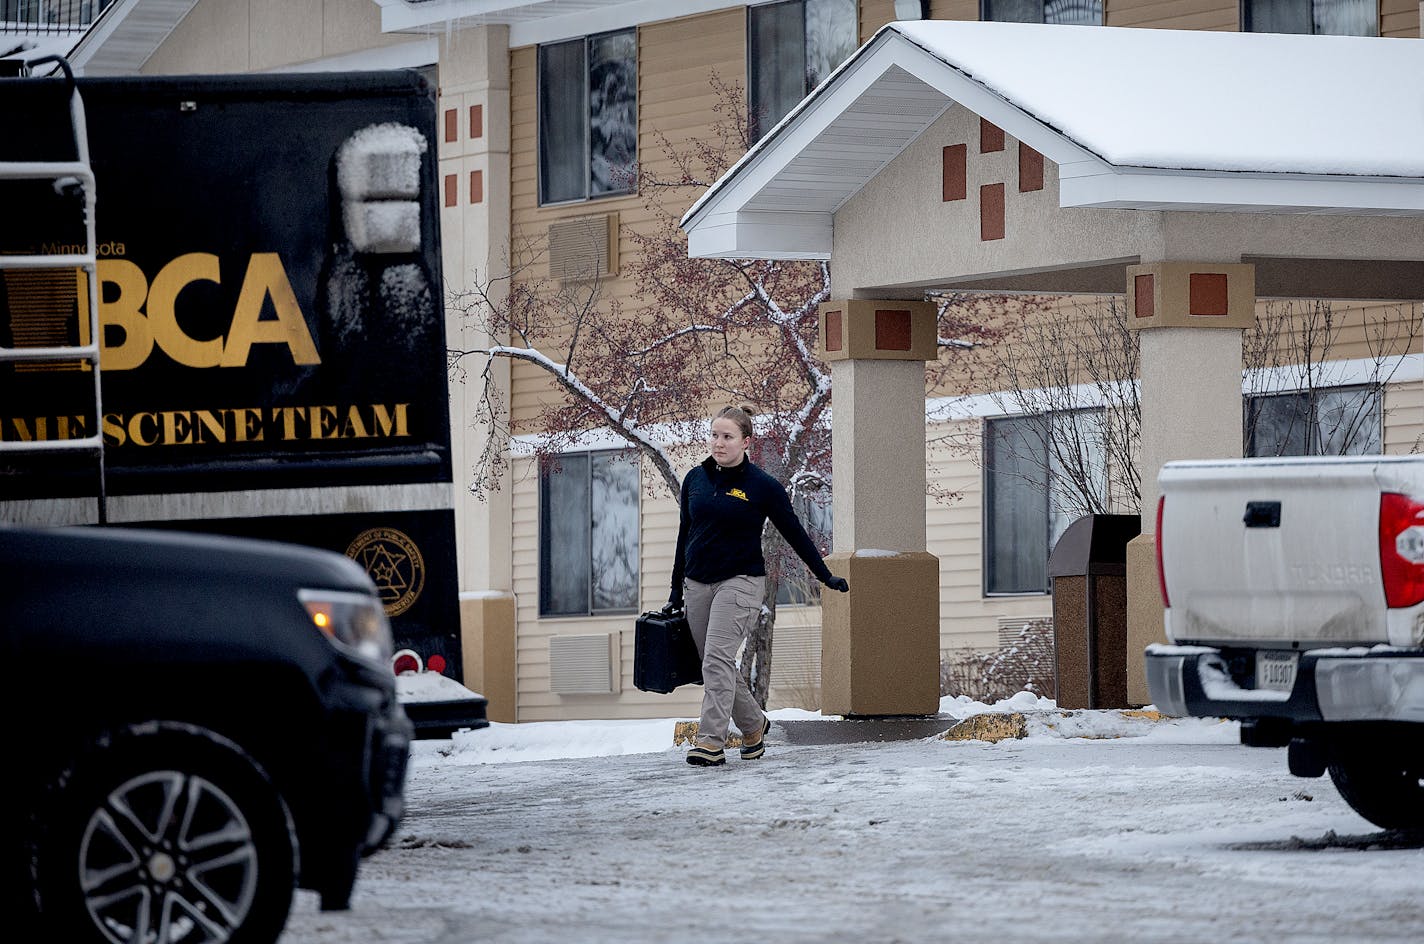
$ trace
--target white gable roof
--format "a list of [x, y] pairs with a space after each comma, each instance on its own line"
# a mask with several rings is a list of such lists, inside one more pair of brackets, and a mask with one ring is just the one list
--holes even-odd
[[830, 216], [950, 107], [959, 102], [1059, 164], [1061, 207], [1424, 215], [1424, 44], [1417, 40], [967, 22], [923, 21], [889, 24], [852, 56], [703, 196], [683, 218], [693, 256], [767, 255], [783, 258], [827, 258], [830, 250]]

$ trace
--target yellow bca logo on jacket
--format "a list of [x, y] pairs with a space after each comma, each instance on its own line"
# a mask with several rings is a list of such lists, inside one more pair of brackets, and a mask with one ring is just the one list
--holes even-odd
[[729, 497], [733, 497], [745, 501], [749, 501], [748, 497], [744, 491], [738, 488], [733, 488], [726, 493]]

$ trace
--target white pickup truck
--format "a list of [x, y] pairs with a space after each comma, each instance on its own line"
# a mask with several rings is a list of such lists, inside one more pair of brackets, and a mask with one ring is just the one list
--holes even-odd
[[1364, 456], [1172, 462], [1161, 470], [1156, 537], [1168, 645], [1151, 645], [1145, 655], [1151, 699], [1164, 714], [1239, 718], [1242, 744], [1287, 748], [1291, 773], [1317, 778], [1328, 770], [1340, 794], [1361, 815], [1385, 829], [1424, 829], [1424, 456]]

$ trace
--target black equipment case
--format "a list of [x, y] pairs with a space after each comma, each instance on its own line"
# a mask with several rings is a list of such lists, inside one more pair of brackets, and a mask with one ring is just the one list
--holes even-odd
[[635, 626], [635, 637], [633, 681], [636, 689], [666, 695], [682, 685], [703, 683], [701, 663], [685, 614], [681, 612], [668, 615], [658, 611], [649, 611], [638, 617]]

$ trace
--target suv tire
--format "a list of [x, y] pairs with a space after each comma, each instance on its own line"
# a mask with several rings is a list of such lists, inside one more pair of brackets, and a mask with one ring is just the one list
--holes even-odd
[[135, 944], [147, 940], [188, 943], [272, 944], [280, 935], [290, 908], [296, 876], [296, 839], [290, 815], [277, 789], [259, 765], [236, 744], [206, 729], [172, 722], [153, 722], [125, 728], [97, 740], [55, 781], [34, 821], [32, 867], [43, 923], [57, 941]]

